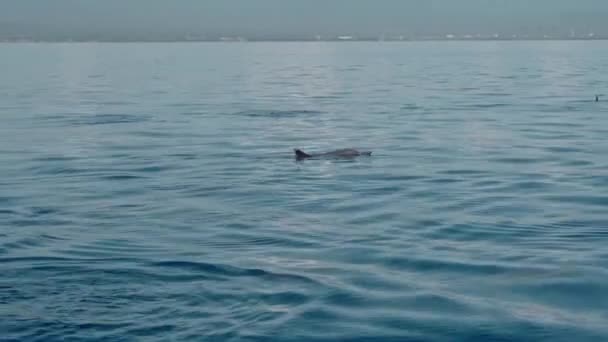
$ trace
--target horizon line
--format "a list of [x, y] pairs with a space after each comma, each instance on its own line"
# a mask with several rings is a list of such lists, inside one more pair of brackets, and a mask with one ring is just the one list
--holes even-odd
[[603, 41], [608, 40], [608, 37], [566, 37], [544, 38], [540, 37], [520, 38], [521, 37], [513, 38], [461, 38], [457, 37], [451, 38], [438, 38], [409, 38], [400, 40], [396, 39], [383, 40], [370, 38], [350, 39], [323, 39], [319, 40], [313, 39], [236, 39], [232, 40], [212, 39], [148, 39], [141, 39], [38, 39], [23, 38], [9, 39], [0, 39], [0, 43], [13, 43], [17, 44], [24, 43], [233, 43], [280, 42], [299, 42], [322, 43], [326, 42], [335, 43], [347, 43], [366, 42], [389, 43], [426, 42], [471, 42], [469, 41], [484, 42], [517, 41]]

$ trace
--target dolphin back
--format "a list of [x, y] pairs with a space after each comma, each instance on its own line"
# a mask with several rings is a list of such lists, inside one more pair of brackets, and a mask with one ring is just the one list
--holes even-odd
[[355, 149], [345, 149], [335, 150], [330, 152], [310, 154], [306, 153], [299, 149], [294, 149], [295, 157], [300, 160], [303, 159], [319, 157], [324, 157], [347, 158], [351, 158], [359, 156], [371, 156], [372, 152], [370, 151], [359, 151]]

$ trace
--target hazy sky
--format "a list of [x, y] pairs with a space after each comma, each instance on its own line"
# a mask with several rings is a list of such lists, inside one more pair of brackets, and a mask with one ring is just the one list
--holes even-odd
[[598, 34], [608, 34], [608, 0], [0, 0], [0, 34], [20, 31], [52, 33], [87, 33], [154, 34], [186, 32], [215, 35], [268, 35], [273, 36], [354, 34], [359, 35], [375, 35], [382, 32], [400, 34], [493, 33], [542, 33], [569, 32], [571, 28], [579, 32], [593, 31]]

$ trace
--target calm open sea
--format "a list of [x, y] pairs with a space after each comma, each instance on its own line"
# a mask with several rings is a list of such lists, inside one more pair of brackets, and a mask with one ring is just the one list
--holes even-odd
[[[594, 103], [595, 94], [608, 94], [608, 42], [562, 42], [279, 43], [67, 44], [0, 44], [0, 340], [5, 341], [514, 341], [599, 341], [608, 339], [608, 95]], [[352, 147], [373, 150], [373, 156], [349, 160], [293, 160], [293, 147], [313, 152]]]

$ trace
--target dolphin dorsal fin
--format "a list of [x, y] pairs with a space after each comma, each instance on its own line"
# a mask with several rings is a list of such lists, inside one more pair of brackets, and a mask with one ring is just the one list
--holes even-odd
[[295, 149], [294, 151], [296, 155], [297, 158], [308, 158], [312, 156], [308, 154], [299, 149]]

